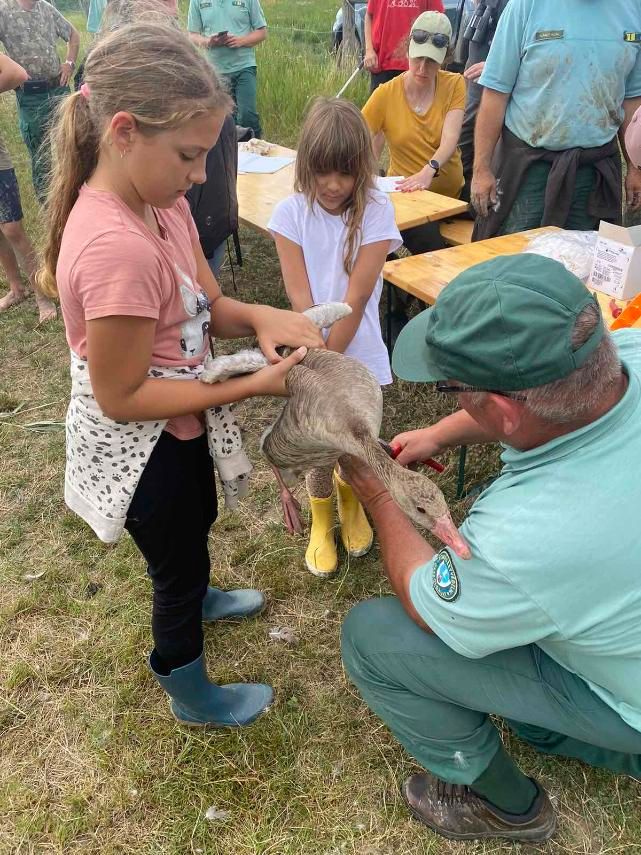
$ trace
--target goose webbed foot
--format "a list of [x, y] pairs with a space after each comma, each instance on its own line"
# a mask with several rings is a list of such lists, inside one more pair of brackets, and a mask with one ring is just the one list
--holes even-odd
[[302, 534], [304, 530], [301, 513], [301, 505], [286, 486], [280, 489], [280, 497], [285, 524], [287, 529], [290, 534]]
[[282, 473], [277, 466], [272, 465], [271, 467], [278, 483], [280, 499], [283, 512], [284, 521], [287, 529], [290, 534], [302, 534], [304, 530], [301, 512], [301, 507], [284, 480]]

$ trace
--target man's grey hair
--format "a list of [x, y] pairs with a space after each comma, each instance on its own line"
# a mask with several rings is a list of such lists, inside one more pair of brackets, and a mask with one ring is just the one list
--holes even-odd
[[[550, 423], [567, 423], [585, 417], [595, 410], [608, 394], [621, 372], [621, 365], [615, 344], [609, 332], [605, 330], [601, 342], [581, 367], [562, 379], [540, 386], [512, 393], [528, 398], [523, 405], [534, 415]], [[599, 321], [600, 313], [595, 304], [585, 307], [578, 316], [572, 334], [571, 343], [574, 351], [590, 338]], [[472, 403], [479, 405], [487, 393], [474, 393]]]

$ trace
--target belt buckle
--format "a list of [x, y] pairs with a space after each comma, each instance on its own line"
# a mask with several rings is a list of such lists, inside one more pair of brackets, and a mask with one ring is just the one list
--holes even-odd
[[49, 81], [45, 79], [41, 79], [39, 80], [27, 80], [21, 87], [22, 92], [27, 95], [31, 94], [34, 95], [43, 94], [49, 91]]

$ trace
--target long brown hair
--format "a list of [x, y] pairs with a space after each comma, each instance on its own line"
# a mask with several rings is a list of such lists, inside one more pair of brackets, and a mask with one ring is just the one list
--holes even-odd
[[337, 172], [348, 174], [355, 178], [354, 189], [344, 214], [348, 231], [344, 255], [344, 268], [347, 274], [351, 273], [361, 238], [363, 218], [369, 194], [375, 184], [373, 178], [376, 167], [369, 130], [358, 108], [351, 102], [340, 99], [318, 98], [313, 103], [307, 115], [300, 134], [295, 172], [295, 190], [305, 195], [311, 206], [316, 200], [316, 175]]
[[141, 133], [151, 134], [174, 129], [201, 113], [229, 109], [231, 102], [211, 66], [184, 34], [168, 23], [146, 22], [126, 25], [96, 42], [86, 59], [84, 76], [86, 96], [79, 92], [68, 96], [61, 104], [50, 134], [53, 162], [46, 208], [48, 231], [44, 254], [44, 265], [37, 276], [40, 286], [49, 296], [57, 296], [56, 269], [64, 227], [83, 183], [91, 176], [97, 166], [100, 150], [109, 121], [119, 111], [131, 112]]

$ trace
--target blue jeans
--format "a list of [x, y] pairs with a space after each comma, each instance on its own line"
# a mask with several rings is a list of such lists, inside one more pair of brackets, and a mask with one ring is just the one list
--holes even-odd
[[210, 269], [216, 278], [218, 278], [224, 259], [225, 252], [227, 247], [227, 241], [223, 241], [214, 251], [213, 255], [209, 258], [207, 260]]

